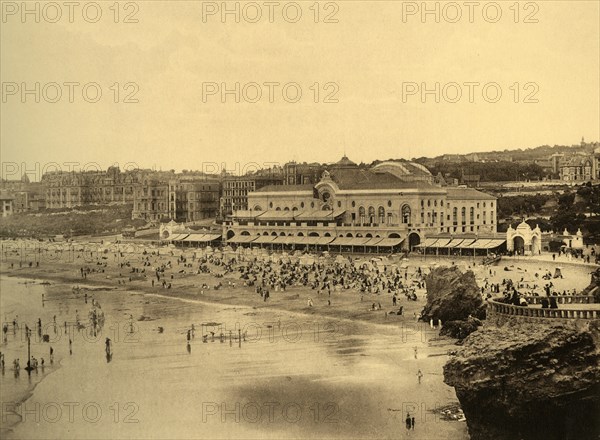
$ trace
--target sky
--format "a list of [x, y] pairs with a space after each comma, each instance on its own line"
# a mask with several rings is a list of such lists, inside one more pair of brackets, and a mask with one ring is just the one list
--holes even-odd
[[211, 171], [242, 171], [250, 166], [297, 161], [333, 162], [346, 153], [355, 162], [543, 146], [600, 140], [600, 1], [579, 1], [501, 2], [481, 2], [470, 11], [465, 3], [428, 2], [431, 13], [423, 15], [422, 2], [346, 1], [330, 2], [279, 2], [271, 7], [263, 2], [228, 2], [225, 7], [235, 12], [222, 15], [223, 2], [171, 1], [111, 2], [78, 2], [72, 11], [63, 3], [29, 2], [32, 12], [22, 11], [22, 2], [3, 2], [0, 33], [2, 100], [0, 104], [0, 149], [3, 177], [12, 178], [24, 171], [103, 169], [115, 163], [122, 168], [189, 169]]

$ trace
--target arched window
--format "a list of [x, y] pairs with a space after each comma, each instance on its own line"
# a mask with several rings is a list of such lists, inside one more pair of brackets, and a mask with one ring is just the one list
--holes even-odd
[[371, 206], [368, 209], [369, 223], [371, 224], [375, 223], [375, 208]]
[[277, 208], [274, 210], [279, 211], [282, 209], [280, 207], [275, 207]]
[[457, 219], [458, 211], [457, 207], [454, 207], [453, 210], [453, 222], [456, 226], [458, 220]]
[[359, 219], [360, 225], [363, 225], [365, 222], [365, 208], [361, 206], [360, 208], [359, 206]]
[[407, 224], [411, 223], [411, 210], [409, 205], [404, 205], [402, 208], [402, 222], [403, 224]]
[[385, 210], [383, 206], [381, 206], [378, 208], [378, 212], [379, 224], [384, 224], [385, 222]]
[[290, 210], [289, 207], [285, 206], [287, 207], [284, 207], [284, 211], [289, 211]]
[[471, 207], [470, 210], [470, 224], [474, 224], [474, 207]]
[[461, 209], [461, 220], [462, 224], [465, 224], [466, 222], [466, 209], [467, 208], [463, 207]]
[[255, 205], [254, 208], [254, 210], [258, 211], [262, 211], [262, 209], [260, 205]]

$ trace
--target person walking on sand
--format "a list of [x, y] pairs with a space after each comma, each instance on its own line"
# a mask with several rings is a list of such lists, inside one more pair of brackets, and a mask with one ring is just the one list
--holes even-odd
[[415, 428], [415, 418], [413, 415], [411, 418], [411, 429], [414, 430]]
[[421, 384], [421, 380], [423, 376], [423, 374], [419, 368], [417, 375], [418, 379], [418, 383]]
[[405, 421], [407, 431], [411, 429], [411, 420], [410, 415], [408, 412]]

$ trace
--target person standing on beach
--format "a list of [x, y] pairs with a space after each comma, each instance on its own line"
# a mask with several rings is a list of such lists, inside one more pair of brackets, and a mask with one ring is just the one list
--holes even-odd
[[410, 415], [408, 412], [405, 421], [407, 431], [411, 429], [411, 420]]
[[417, 375], [418, 379], [418, 383], [421, 384], [421, 380], [423, 376], [423, 374], [419, 368]]
[[413, 417], [415, 416], [411, 417], [411, 429], [414, 430], [415, 428], [415, 417]]

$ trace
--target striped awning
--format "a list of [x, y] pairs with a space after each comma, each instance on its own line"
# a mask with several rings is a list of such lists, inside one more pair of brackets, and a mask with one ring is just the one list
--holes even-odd
[[338, 237], [330, 243], [331, 245], [350, 246], [363, 246], [372, 239], [371, 238], [355, 237]]
[[465, 240], [463, 239], [454, 239], [449, 242], [449, 243], [442, 247], [453, 248], [461, 247], [459, 245]]
[[297, 242], [299, 237], [291, 236], [278, 236], [273, 242], [273, 243], [278, 244], [292, 244]]
[[248, 243], [252, 242], [256, 240], [257, 236], [245, 235], [238, 235], [228, 240], [228, 242], [239, 243]]
[[269, 210], [261, 213], [257, 216], [259, 220], [264, 221], [270, 221], [268, 220], [277, 221], [285, 220], [288, 221], [293, 221], [294, 219], [295, 211], [275, 210]]
[[316, 210], [312, 211], [303, 211], [298, 213], [295, 218], [300, 221], [315, 220], [319, 220], [324, 221], [328, 220], [332, 221], [334, 219], [345, 213], [345, 210], [336, 210], [332, 211], [326, 210]]
[[385, 238], [376, 244], [376, 246], [391, 247], [397, 246], [401, 244], [404, 240], [403, 238]]
[[204, 241], [203, 238], [208, 235], [206, 234], [204, 234], [194, 233], [189, 235], [181, 241], [192, 242], [200, 242]]
[[271, 243], [278, 237], [274, 236], [266, 235], [268, 236], [261, 235], [263, 236], [259, 236], [252, 242], [255, 243], [263, 243], [261, 244]]
[[167, 238], [167, 240], [172, 241], [180, 241], [187, 237], [187, 236], [191, 234], [175, 234]]

